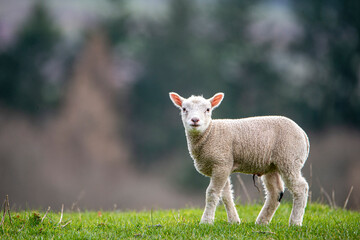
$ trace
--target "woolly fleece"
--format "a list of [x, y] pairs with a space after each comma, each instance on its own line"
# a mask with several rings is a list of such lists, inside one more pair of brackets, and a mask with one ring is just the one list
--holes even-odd
[[209, 187], [206, 192], [206, 204], [201, 223], [213, 223], [216, 207], [221, 197], [227, 211], [229, 222], [240, 223], [233, 199], [230, 178], [230, 173], [239, 172], [261, 176], [266, 194], [266, 201], [256, 221], [257, 224], [269, 224], [280, 202], [284, 189], [284, 183], [293, 195], [293, 207], [289, 222], [292, 225], [302, 225], [303, 218], [308, 196], [308, 184], [301, 174], [301, 170], [309, 154], [309, 141], [305, 132], [293, 121], [288, 118], [280, 116], [269, 116], [238, 119], [227, 119], [211, 120], [211, 111], [220, 104], [225, 94], [219, 93], [208, 99], [198, 96], [193, 96], [186, 99], [175, 93], [170, 93], [170, 97], [174, 104], [182, 110], [182, 118], [185, 129], [189, 152], [194, 161], [195, 168], [202, 174], [211, 178]]

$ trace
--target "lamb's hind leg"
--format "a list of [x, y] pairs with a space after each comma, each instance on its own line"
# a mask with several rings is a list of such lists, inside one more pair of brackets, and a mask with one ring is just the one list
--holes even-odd
[[292, 174], [288, 174], [282, 175], [286, 185], [292, 193], [293, 197], [293, 206], [289, 222], [290, 225], [296, 225], [301, 226], [302, 224], [304, 214], [308, 196], [308, 189], [309, 189], [308, 185], [306, 181], [302, 176], [300, 171]]
[[258, 217], [257, 216], [256, 224], [269, 224], [276, 210], [280, 204], [281, 199], [283, 195], [284, 189], [284, 185], [279, 173], [275, 172], [272, 172], [262, 176], [262, 179], [266, 193], [266, 200], [264, 205]]
[[231, 181], [229, 177], [227, 181], [228, 182], [226, 182], [221, 194], [222, 200], [225, 206], [228, 218], [228, 221], [231, 223], [240, 223], [240, 221], [235, 205], [233, 198], [233, 194], [232, 190]]

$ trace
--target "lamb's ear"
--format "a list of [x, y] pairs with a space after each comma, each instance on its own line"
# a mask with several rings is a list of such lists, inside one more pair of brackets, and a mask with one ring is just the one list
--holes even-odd
[[211, 104], [212, 108], [215, 108], [219, 106], [222, 101], [224, 97], [224, 93], [220, 93], [222, 92], [218, 93], [217, 93], [211, 98], [209, 100]]
[[182, 107], [182, 103], [184, 100], [184, 98], [179, 95], [178, 94], [174, 92], [170, 92], [169, 94], [170, 98], [176, 107], [180, 108]]

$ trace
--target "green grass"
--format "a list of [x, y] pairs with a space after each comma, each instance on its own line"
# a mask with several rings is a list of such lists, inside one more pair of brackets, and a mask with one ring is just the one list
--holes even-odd
[[218, 207], [214, 225], [198, 225], [203, 209], [162, 210], [134, 212], [130, 211], [122, 212], [64, 212], [62, 221], [59, 225], [60, 213], [49, 212], [43, 222], [41, 221], [45, 213], [44, 211], [29, 211], [11, 212], [12, 222], [11, 224], [7, 215], [4, 224], [0, 228], [0, 239], [360, 239], [360, 213], [339, 209], [332, 209], [328, 206], [317, 204], [308, 205], [302, 227], [288, 227], [288, 220], [291, 210], [291, 204], [285, 203], [279, 207], [270, 225], [266, 226], [260, 226], [253, 224], [262, 205], [245, 205], [237, 206], [242, 223], [239, 225], [227, 223], [226, 212], [222, 206]]

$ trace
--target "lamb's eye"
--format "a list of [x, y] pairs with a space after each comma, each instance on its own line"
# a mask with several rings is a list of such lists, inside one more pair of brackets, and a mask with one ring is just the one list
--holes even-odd
[[183, 112], [186, 112], [186, 108], [182, 108]]
[[210, 108], [207, 108], [206, 112], [210, 112]]

